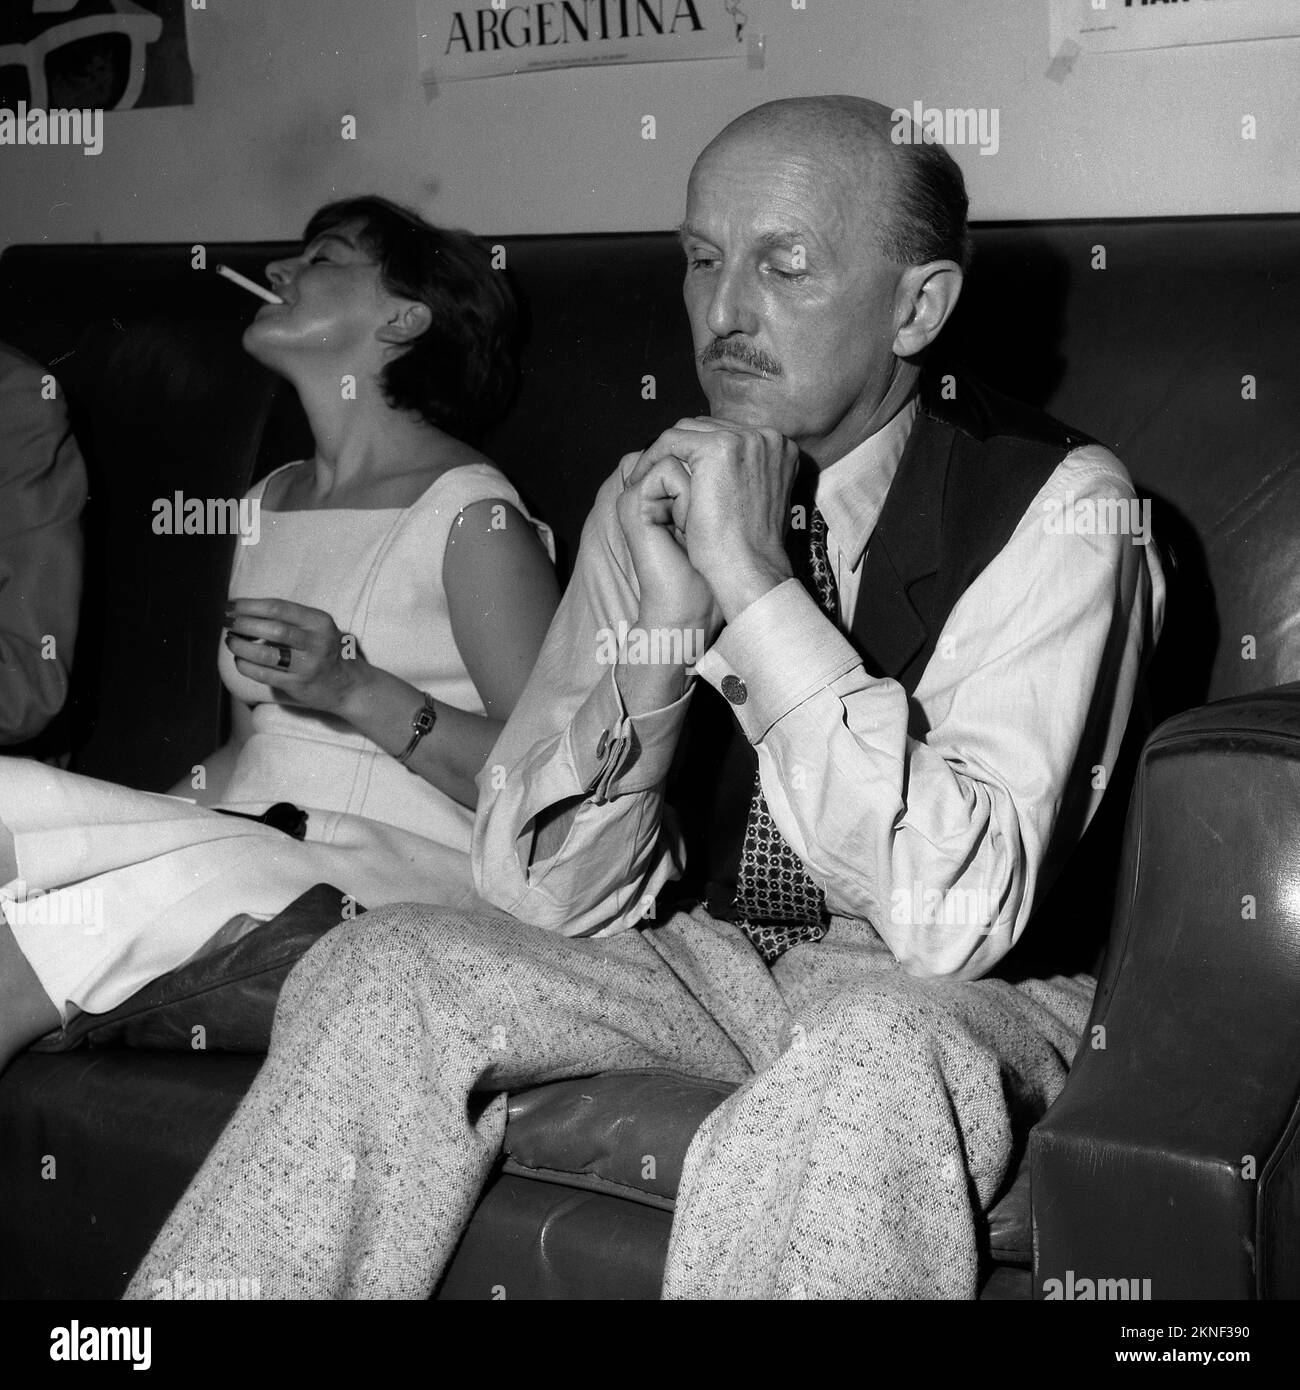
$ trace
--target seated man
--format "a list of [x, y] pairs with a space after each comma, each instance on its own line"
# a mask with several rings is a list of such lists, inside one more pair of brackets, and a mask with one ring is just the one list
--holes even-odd
[[82, 565], [80, 517], [88, 493], [84, 465], [53, 379], [35, 362], [0, 343], [0, 751], [15, 751], [14, 745], [34, 739], [64, 706], [78, 621]]
[[[956, 305], [967, 255], [966, 196], [958, 168], [939, 147], [892, 143], [888, 109], [853, 97], [772, 102], [738, 118], [707, 147], [691, 173], [684, 226], [685, 298], [710, 416], [686, 420], [622, 463], [596, 499], [570, 585], [531, 681], [484, 771], [475, 845], [478, 888], [508, 919], [388, 907], [328, 934], [285, 985], [269, 1059], [244, 1104], [135, 1276], [134, 1296], [175, 1279], [257, 1276], [270, 1296], [425, 1296], [437, 1283], [501, 1148], [506, 1090], [610, 1069], [660, 1066], [739, 1084], [693, 1139], [683, 1172], [664, 1286], [666, 1297], [974, 1296], [980, 1216], [1006, 1178], [1018, 1142], [1061, 1087], [1091, 1001], [1090, 977], [1011, 980], [992, 973], [1101, 800], [1094, 767], [1115, 767], [1145, 648], [1158, 628], [1164, 591], [1156, 556], [1127, 537], [1050, 524], [1062, 505], [1102, 508], [1134, 494], [1112, 454], [1044, 417], [954, 378], [927, 379], [919, 364]], [[697, 785], [681, 827], [664, 802], [675, 754]], [[694, 905], [670, 913], [669, 892], [684, 870]]]

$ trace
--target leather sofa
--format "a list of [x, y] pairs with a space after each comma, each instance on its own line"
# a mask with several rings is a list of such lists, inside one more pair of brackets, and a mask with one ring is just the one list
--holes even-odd
[[[1152, 714], [1164, 723], [1142, 748], [1132, 795], [1115, 783], [1079, 857], [1092, 896], [1054, 894], [1036, 915], [1016, 960], [1078, 965], [1110, 927], [1096, 1007], [1068, 1082], [989, 1217], [982, 1298], [1041, 1297], [1050, 1279], [1150, 1277], [1154, 1296], [1271, 1297], [1300, 1291], [1297, 1113], [1300, 1074], [1300, 709], [1300, 669], [1300, 391], [1300, 217], [978, 225], [974, 271], [944, 349], [996, 386], [1042, 407], [1115, 447], [1152, 503], [1170, 582], [1169, 616], [1149, 685]], [[0, 335], [54, 368], [65, 389], [91, 474], [86, 615], [62, 737], [75, 770], [155, 790], [167, 787], [221, 739], [224, 713], [214, 665], [229, 541], [153, 535], [151, 503], [161, 496], [237, 497], [257, 476], [310, 448], [294, 396], [240, 352], [239, 337], [254, 301], [200, 268], [190, 246], [21, 247], [0, 256]], [[0, 1083], [0, 1290], [5, 1297], [114, 1298], [258, 1069], [255, 1053], [158, 1051], [118, 1045], [20, 1057]], [[442, 1298], [655, 1298], [685, 1146], [727, 1086], [649, 1071], [605, 1075], [532, 1089], [511, 1098], [506, 1155], [437, 1294]], [[567, 565], [592, 496], [618, 456], [700, 406], [679, 294], [679, 254], [670, 234], [502, 238], [531, 319], [521, 398], [490, 451], [555, 530]], [[209, 245], [205, 257], [253, 274], [283, 245]]]

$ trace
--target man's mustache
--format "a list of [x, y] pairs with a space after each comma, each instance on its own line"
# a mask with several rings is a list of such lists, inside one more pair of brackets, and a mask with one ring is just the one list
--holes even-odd
[[782, 376], [781, 364], [769, 354], [740, 340], [714, 339], [698, 356], [701, 367], [706, 367], [714, 363], [732, 360], [750, 369], [772, 377]]

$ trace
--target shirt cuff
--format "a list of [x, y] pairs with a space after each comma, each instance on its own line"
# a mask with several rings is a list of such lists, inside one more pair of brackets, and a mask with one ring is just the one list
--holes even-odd
[[568, 732], [571, 763], [582, 786], [596, 804], [661, 786], [667, 780], [690, 699], [690, 686], [678, 700], [663, 708], [633, 716], [627, 713], [618, 687], [613, 664], [573, 716]]
[[696, 673], [724, 695], [750, 743], [759, 743], [776, 722], [815, 694], [861, 663], [861, 657], [819, 607], [797, 579], [786, 580], [746, 607], [725, 629], [697, 664]]

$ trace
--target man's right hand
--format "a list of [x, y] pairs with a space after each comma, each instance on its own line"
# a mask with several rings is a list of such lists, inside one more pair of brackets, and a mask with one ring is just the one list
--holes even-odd
[[617, 502], [617, 514], [635, 567], [640, 595], [639, 626], [705, 630], [707, 643], [712, 641], [723, 622], [710, 585], [693, 566], [687, 554], [684, 538], [690, 502], [691, 477], [679, 459], [669, 457], [657, 461], [639, 480], [625, 487]]

